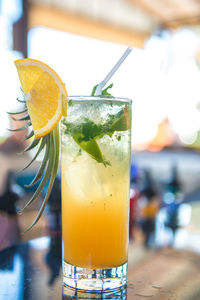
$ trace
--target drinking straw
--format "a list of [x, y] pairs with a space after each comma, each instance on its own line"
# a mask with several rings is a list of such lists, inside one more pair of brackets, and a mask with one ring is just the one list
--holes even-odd
[[110, 79], [113, 75], [118, 69], [132, 50], [132, 47], [127, 47], [127, 48], [123, 54], [117, 62], [113, 67], [111, 70], [102, 81], [98, 84], [95, 92], [95, 96], [97, 96], [101, 95], [102, 89]]

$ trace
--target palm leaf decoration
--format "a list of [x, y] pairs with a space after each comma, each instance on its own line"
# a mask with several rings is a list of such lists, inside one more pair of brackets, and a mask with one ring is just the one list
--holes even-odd
[[[26, 204], [18, 213], [22, 214], [24, 210], [34, 202], [41, 194], [46, 184], [47, 184], [47, 191], [37, 215], [32, 223], [25, 231], [26, 232], [28, 231], [37, 223], [41, 216], [47, 203], [49, 197], [56, 177], [59, 163], [59, 124], [50, 133], [38, 139], [34, 139], [24, 150], [25, 153], [35, 148], [36, 153], [27, 166], [24, 167], [23, 170], [27, 169], [36, 159], [42, 151], [44, 152], [42, 161], [40, 166], [32, 182], [27, 186], [32, 186], [40, 181], [39, 185], [31, 198]], [[27, 136], [26, 135], [25, 140], [31, 139], [34, 135], [30, 118], [26, 104], [25, 100], [16, 99], [24, 104], [24, 108], [17, 112], [8, 112], [12, 119], [16, 121], [26, 121], [25, 125], [16, 129], [8, 129], [11, 131], [20, 131], [26, 129], [31, 129]], [[16, 117], [16, 115], [21, 115], [22, 113], [26, 114], [21, 117]]]

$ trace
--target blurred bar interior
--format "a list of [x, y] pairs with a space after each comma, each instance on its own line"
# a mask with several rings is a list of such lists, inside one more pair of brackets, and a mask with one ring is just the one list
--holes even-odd
[[18, 128], [18, 124], [9, 118], [6, 112], [16, 110], [17, 104], [16, 97], [22, 97], [19, 83], [13, 60], [19, 58], [29, 57], [41, 60], [52, 66], [59, 74], [65, 83], [69, 95], [82, 94], [91, 94], [93, 86], [102, 80], [123, 52], [127, 45], [133, 46], [134, 50], [111, 80], [114, 84], [112, 95], [133, 98], [133, 125], [132, 148], [130, 219], [130, 259], [137, 260], [131, 252], [138, 253], [136, 249], [153, 250], [165, 247], [187, 251], [200, 255], [200, 126], [200, 2], [195, 0], [180, 1], [176, 0], [50, 0], [0, 0], [0, 76], [1, 80], [0, 139], [0, 224], [0, 251], [14, 243], [48, 235], [53, 230], [60, 230], [60, 219], [54, 217], [59, 215], [59, 199], [54, 195], [60, 195], [59, 176], [54, 192], [45, 213], [34, 229], [22, 236], [20, 234], [31, 222], [36, 214], [37, 206], [33, 204], [21, 217], [16, 212], [23, 205], [33, 192], [35, 187], [27, 189], [23, 186], [31, 181], [39, 165], [39, 161], [23, 172], [19, 172], [30, 159], [29, 154], [15, 155], [23, 150], [27, 143], [23, 141], [25, 132], [10, 133], [6, 128]]

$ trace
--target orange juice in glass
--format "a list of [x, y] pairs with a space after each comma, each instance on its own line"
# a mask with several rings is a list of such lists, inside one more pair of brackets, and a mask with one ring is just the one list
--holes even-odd
[[127, 99], [100, 96], [96, 97], [68, 97], [68, 116], [63, 118], [61, 124], [61, 155], [62, 189], [62, 226], [63, 248], [63, 273], [65, 285], [82, 290], [95, 291], [113, 290], [126, 285], [127, 265], [128, 235], [130, 166], [131, 146], [131, 100]]

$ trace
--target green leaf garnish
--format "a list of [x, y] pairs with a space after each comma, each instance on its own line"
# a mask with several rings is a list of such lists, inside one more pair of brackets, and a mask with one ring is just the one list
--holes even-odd
[[[76, 128], [78, 127], [66, 123], [67, 129], [70, 134], [74, 140], [80, 147], [80, 148], [86, 152], [99, 163], [103, 163], [105, 166], [110, 165], [110, 162], [105, 160], [102, 153], [100, 148], [96, 140], [96, 137], [100, 136], [102, 134], [102, 130], [99, 125], [97, 125], [92, 121], [88, 119], [85, 119], [85, 121], [81, 126], [81, 128]], [[112, 97], [108, 90], [112, 88], [114, 84], [111, 84], [103, 90], [102, 91], [102, 95], [106, 95], [110, 97]], [[96, 89], [98, 85], [94, 86], [92, 91], [91, 96], [94, 96], [95, 94]], [[72, 100], [69, 100], [67, 105], [71, 106], [72, 104]]]
[[[113, 83], [110, 84], [110, 85], [103, 90], [102, 89], [101, 95], [105, 95], [113, 97], [108, 91], [109, 88], [110, 90], [113, 86]], [[93, 88], [91, 95], [91, 96], [95, 96], [95, 92], [97, 88], [98, 85], [95, 85]]]
[[85, 151], [90, 155], [97, 161], [101, 163], [104, 163], [104, 159], [101, 151], [95, 139], [91, 139], [87, 141], [82, 140], [82, 139], [78, 132], [77, 134], [72, 134], [72, 136], [76, 143]]
[[129, 129], [130, 129], [130, 109], [129, 111], [128, 106], [125, 106], [125, 108], [121, 110], [118, 114], [114, 116], [114, 118], [113, 122], [110, 127], [111, 132], [120, 131], [125, 131]]
[[[59, 124], [57, 127], [47, 135], [38, 139], [33, 139], [33, 140], [24, 151], [25, 152], [29, 151], [36, 148], [36, 153], [29, 163], [22, 169], [24, 170], [28, 168], [36, 159], [43, 150], [44, 152], [43, 159], [39, 169], [32, 182], [26, 186], [31, 186], [35, 184], [41, 179], [39, 185], [33, 195], [19, 212], [20, 214], [37, 199], [41, 194], [45, 186], [47, 185], [47, 191], [37, 215], [32, 223], [25, 231], [26, 232], [32, 228], [36, 224], [40, 218], [43, 212], [46, 205], [52, 189], [54, 181], [56, 177], [58, 168], [59, 158]], [[18, 131], [26, 129], [31, 128], [31, 124], [30, 117], [28, 114], [28, 110], [26, 104], [23, 100], [16, 99], [20, 102], [23, 102], [25, 107], [21, 111], [9, 113], [14, 120], [21, 121], [27, 121], [27, 123], [22, 127], [15, 129], [9, 129], [12, 131]], [[26, 116], [21, 117], [17, 118], [12, 117], [12, 115], [21, 114], [25, 112], [27, 112]], [[34, 133], [32, 129], [29, 134], [25, 138], [26, 141], [34, 136]]]
[[43, 212], [49, 198], [57, 173], [59, 161], [59, 127], [57, 124], [57, 126], [53, 131], [48, 134], [50, 142], [49, 143], [49, 155], [48, 166], [46, 170], [45, 174], [40, 185], [33, 196], [26, 205], [23, 209], [29, 205], [31, 204], [31, 202], [38, 198], [39, 195], [42, 191], [44, 187], [48, 180], [49, 178], [48, 186], [45, 198], [43, 200], [42, 204], [36, 217], [32, 224], [24, 231], [26, 232], [29, 230], [37, 223], [41, 216]]
[[69, 100], [68, 102], [68, 106], [71, 106], [72, 104], [72, 100]]
[[[65, 129], [66, 133], [70, 134], [74, 140], [79, 146], [79, 147], [86, 152], [94, 159], [99, 163], [103, 163], [106, 166], [111, 165], [109, 161], [106, 160], [98, 144], [98, 139], [102, 138], [105, 135], [111, 136], [117, 131], [127, 131], [130, 127], [130, 112], [127, 105], [122, 109], [116, 114], [110, 114], [106, 122], [102, 124], [97, 124], [93, 121], [86, 117], [81, 124], [76, 124], [68, 123], [65, 119], [62, 124], [65, 125]], [[113, 84], [111, 84], [101, 92], [110, 96], [108, 89], [112, 88]], [[96, 90], [97, 86], [95, 86], [92, 91], [92, 95], [94, 95]], [[121, 136], [118, 136], [118, 141], [121, 141]], [[72, 101], [71, 104], [72, 106]]]

